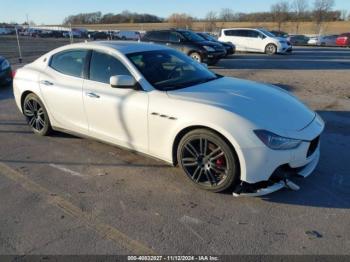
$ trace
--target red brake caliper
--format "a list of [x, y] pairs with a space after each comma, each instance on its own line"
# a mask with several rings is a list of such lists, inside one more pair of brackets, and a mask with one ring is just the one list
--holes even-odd
[[225, 165], [225, 158], [226, 157], [222, 156], [216, 160], [216, 166], [222, 169], [223, 169], [223, 168]]

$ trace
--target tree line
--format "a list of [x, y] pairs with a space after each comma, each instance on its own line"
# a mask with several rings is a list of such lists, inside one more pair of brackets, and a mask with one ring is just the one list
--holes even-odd
[[312, 4], [309, 0], [295, 0], [291, 1], [283, 0], [274, 4], [270, 7], [270, 11], [266, 12], [258, 12], [248, 13], [236, 12], [230, 8], [223, 8], [220, 12], [212, 11], [208, 12], [204, 19], [199, 19], [187, 14], [172, 14], [167, 18], [163, 18], [150, 14], [142, 14], [125, 11], [116, 14], [112, 13], [102, 14], [101, 12], [83, 13], [69, 16], [64, 19], [63, 24], [99, 24], [122, 23], [148, 23], [171, 22], [180, 23], [183, 19], [189, 23], [196, 21], [213, 22], [275, 22], [280, 25], [285, 22], [309, 22], [313, 21], [319, 24], [325, 21], [339, 21], [346, 20], [349, 18], [346, 10], [333, 10], [334, 4], [334, 0], [313, 0]]
[[108, 13], [103, 15], [101, 12], [86, 13], [82, 13], [75, 15], [71, 15], [65, 18], [63, 22], [64, 25], [73, 24], [102, 24], [125, 23], [156, 23], [163, 22], [164, 19], [152, 14], [141, 14], [130, 12], [126, 10], [121, 13], [113, 14], [115, 13]]

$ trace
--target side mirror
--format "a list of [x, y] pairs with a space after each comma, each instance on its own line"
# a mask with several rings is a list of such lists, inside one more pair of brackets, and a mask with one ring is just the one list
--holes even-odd
[[127, 75], [116, 75], [118, 76], [114, 76], [110, 77], [110, 85], [115, 88], [135, 88], [137, 82], [136, 81], [134, 78], [134, 77]]

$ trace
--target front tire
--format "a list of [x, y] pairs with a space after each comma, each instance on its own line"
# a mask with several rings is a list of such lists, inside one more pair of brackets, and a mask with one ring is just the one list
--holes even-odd
[[274, 44], [268, 44], [265, 49], [265, 53], [268, 55], [273, 55], [277, 53], [277, 46]]
[[39, 97], [34, 94], [30, 94], [25, 97], [23, 104], [23, 112], [27, 120], [27, 121], [31, 128], [34, 133], [41, 136], [47, 136], [52, 130], [48, 114], [42, 102], [39, 98]]
[[194, 60], [200, 63], [202, 63], [203, 60], [201, 55], [200, 54], [196, 52], [192, 52], [189, 56]]
[[177, 157], [179, 165], [190, 180], [199, 188], [213, 192], [221, 192], [233, 186], [239, 179], [239, 166], [236, 154], [230, 146], [220, 136], [213, 132], [205, 129], [197, 129], [186, 134], [180, 141], [177, 152]]

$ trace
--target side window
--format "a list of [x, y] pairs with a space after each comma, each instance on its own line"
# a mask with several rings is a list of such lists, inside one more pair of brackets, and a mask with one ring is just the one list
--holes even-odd
[[225, 32], [224, 30], [224, 34], [227, 36], [237, 36], [237, 31], [235, 30], [226, 30]]
[[49, 66], [59, 72], [68, 75], [82, 78], [87, 55], [88, 54], [88, 50], [70, 50], [68, 51], [64, 51], [56, 54], [52, 56]]
[[181, 36], [176, 32], [171, 32], [169, 38], [169, 40], [170, 42], [179, 43], [181, 39]]
[[250, 30], [240, 30], [239, 33], [240, 36], [243, 37], [250, 37]]
[[259, 32], [258, 32], [254, 30], [249, 30], [248, 33], [249, 33], [248, 36], [252, 38], [258, 38], [259, 36]]
[[169, 41], [170, 36], [170, 32], [166, 31], [161, 31], [159, 32], [158, 33], [159, 36], [158, 39], [160, 41], [166, 42]]
[[110, 82], [110, 78], [111, 76], [120, 75], [131, 75], [127, 68], [117, 59], [107, 54], [101, 53], [102, 52], [93, 51], [91, 58], [89, 75], [89, 79], [95, 81], [104, 83], [109, 84]]
[[146, 35], [144, 37], [144, 39], [149, 40], [154, 40], [155, 36], [154, 32], [150, 32], [146, 33]]

